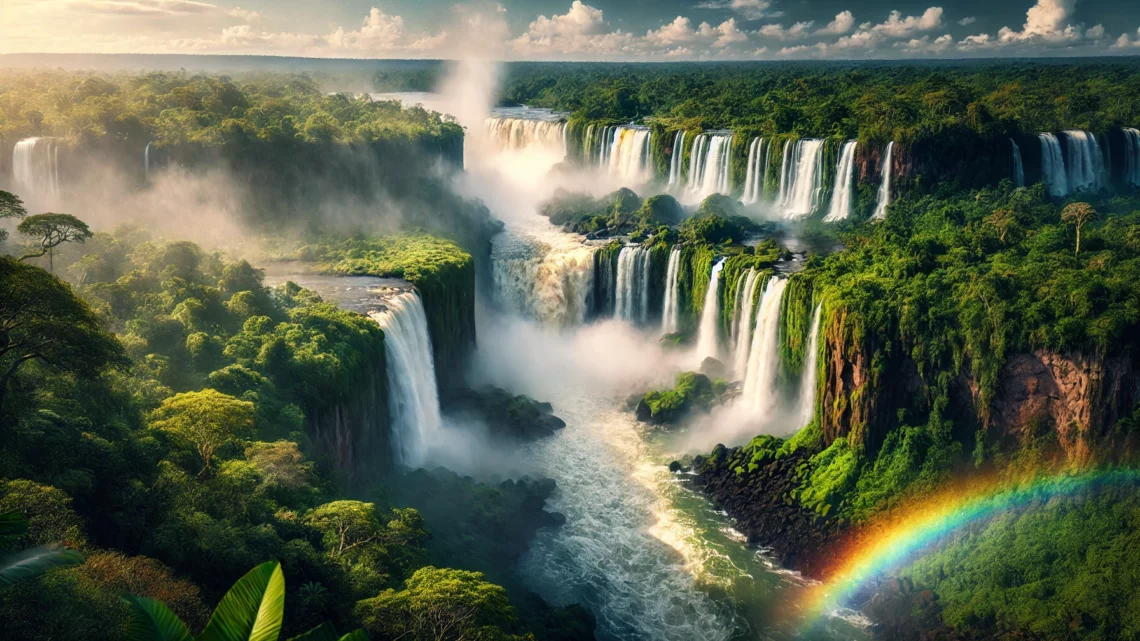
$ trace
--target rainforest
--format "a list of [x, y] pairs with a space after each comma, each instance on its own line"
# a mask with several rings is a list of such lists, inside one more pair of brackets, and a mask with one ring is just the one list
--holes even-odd
[[0, 612], [5, 638], [22, 641], [280, 639], [375, 641], [1117, 640], [1140, 639], [1140, 60], [1133, 58], [898, 62], [660, 63], [353, 61], [338, 66], [204, 58], [201, 68], [171, 70], [147, 56], [112, 70], [85, 63], [7, 65], [0, 55]]

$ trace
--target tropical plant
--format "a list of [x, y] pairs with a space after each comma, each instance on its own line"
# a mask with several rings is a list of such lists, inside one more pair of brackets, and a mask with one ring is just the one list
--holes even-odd
[[20, 256], [20, 261], [49, 255], [49, 269], [54, 272], [54, 248], [64, 243], [71, 242], [83, 243], [93, 235], [86, 223], [72, 215], [56, 213], [45, 213], [27, 217], [19, 225], [17, 229], [21, 234], [38, 238], [39, 250]]
[[1079, 256], [1080, 251], [1082, 227], [1089, 222], [1093, 220], [1098, 216], [1098, 212], [1089, 203], [1079, 202], [1074, 202], [1066, 206], [1062, 211], [1061, 217], [1062, 221], [1074, 227], [1076, 234], [1076, 239], [1075, 254]]
[[[58, 544], [44, 544], [13, 553], [0, 556], [0, 590], [18, 582], [37, 577], [54, 568], [78, 564], [84, 562], [84, 557], [80, 552], [66, 548]], [[13, 512], [0, 513], [0, 548], [6, 548], [11, 541], [25, 534], [29, 526], [28, 520], [24, 515]]]

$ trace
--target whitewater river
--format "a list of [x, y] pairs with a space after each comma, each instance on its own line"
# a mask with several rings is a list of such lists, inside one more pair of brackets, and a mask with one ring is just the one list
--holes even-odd
[[[655, 338], [616, 320], [575, 326], [584, 295], [577, 289], [588, 282], [580, 238], [558, 231], [536, 215], [511, 222], [494, 241], [493, 256], [498, 310], [482, 309], [479, 315], [479, 371], [492, 381], [552, 403], [568, 426], [553, 437], [530, 445], [527, 457], [559, 486], [550, 507], [568, 517], [564, 527], [540, 532], [519, 569], [532, 588], [554, 604], [584, 603], [596, 614], [599, 639], [678, 641], [736, 639], [858, 639], [866, 636], [855, 617], [830, 617], [803, 634], [798, 621], [788, 618], [789, 602], [805, 580], [783, 569], [758, 550], [747, 546], [728, 518], [666, 467], [675, 456], [652, 438], [647, 438], [624, 402], [629, 393], [670, 378], [677, 365], [657, 348]], [[554, 313], [561, 304], [570, 307], [569, 313]]]

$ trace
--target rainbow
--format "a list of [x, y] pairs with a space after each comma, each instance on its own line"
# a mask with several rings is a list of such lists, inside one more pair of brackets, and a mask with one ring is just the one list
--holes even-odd
[[803, 596], [802, 605], [810, 621], [837, 607], [847, 605], [856, 590], [869, 579], [901, 566], [922, 550], [968, 524], [986, 519], [999, 513], [1060, 497], [1107, 487], [1140, 483], [1140, 469], [1110, 469], [1065, 475], [1014, 480], [993, 478], [975, 479], [944, 490], [914, 506], [906, 509], [896, 518], [878, 523], [862, 532], [858, 539], [840, 554], [841, 561], [825, 582], [810, 587]]

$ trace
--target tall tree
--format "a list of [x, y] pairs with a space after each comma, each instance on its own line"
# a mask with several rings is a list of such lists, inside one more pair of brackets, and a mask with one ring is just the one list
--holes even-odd
[[253, 428], [254, 404], [208, 388], [195, 392], [181, 393], [165, 400], [152, 416], [151, 428], [165, 431], [192, 447], [202, 459], [204, 466], [201, 472], [211, 469], [213, 458], [217, 450]]
[[9, 384], [19, 369], [28, 362], [39, 361], [63, 371], [87, 376], [94, 375], [108, 367], [128, 367], [129, 361], [117, 338], [104, 330], [98, 318], [86, 303], [73, 294], [69, 286], [41, 268], [21, 263], [9, 257], [0, 257], [0, 416]]
[[24, 219], [17, 228], [21, 234], [39, 238], [40, 248], [38, 252], [32, 252], [21, 257], [20, 261], [41, 257], [45, 254], [49, 254], [49, 269], [54, 272], [52, 251], [55, 247], [66, 242], [77, 242], [82, 244], [87, 239], [92, 237], [92, 233], [84, 222], [72, 215], [55, 213], [47, 213], [30, 216]]
[[[0, 190], [0, 219], [15, 218], [22, 219], [28, 214], [22, 202], [18, 197], [11, 193]], [[0, 228], [0, 242], [4, 242], [8, 236], [8, 231]]]
[[1098, 216], [1098, 212], [1088, 203], [1082, 202], [1077, 202], [1068, 204], [1062, 211], [1062, 221], [1075, 227], [1076, 235], [1076, 241], [1075, 254], [1079, 256], [1081, 240], [1082, 227], [1087, 223], [1093, 220]]

